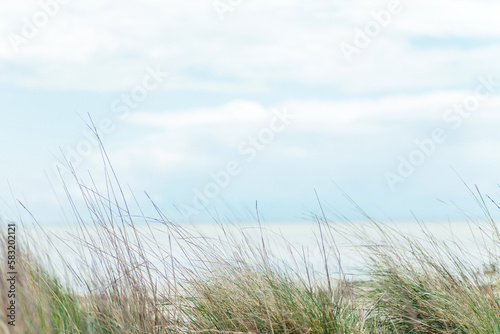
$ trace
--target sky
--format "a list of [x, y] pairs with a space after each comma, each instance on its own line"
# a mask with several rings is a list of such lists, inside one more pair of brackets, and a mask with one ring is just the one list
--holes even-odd
[[[425, 220], [458, 220], [479, 210], [463, 182], [494, 199], [499, 197], [500, 143], [500, 69], [497, 61], [500, 54], [500, 3], [488, 0], [397, 1], [249, 0], [150, 0], [136, 1], [23, 0], [0, 3], [0, 219], [18, 219], [21, 201], [39, 221], [45, 224], [72, 221], [62, 181], [68, 176], [61, 162], [69, 161], [83, 180], [91, 174], [102, 188], [103, 167], [99, 147], [88, 127], [92, 119], [121, 183], [133, 194], [146, 214], [155, 215], [145, 193], [172, 219], [179, 222], [254, 221], [257, 209], [261, 219], [272, 222], [301, 222], [319, 212], [318, 197], [332, 217], [346, 216], [354, 220], [363, 219], [347, 196], [375, 218], [398, 221]], [[67, 184], [71, 192], [78, 189], [69, 180]]]

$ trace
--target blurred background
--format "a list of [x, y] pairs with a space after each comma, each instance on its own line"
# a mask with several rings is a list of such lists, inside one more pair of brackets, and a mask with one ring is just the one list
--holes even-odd
[[[131, 190], [147, 216], [156, 214], [143, 191], [172, 219], [179, 222], [256, 221], [256, 201], [261, 219], [272, 222], [302, 222], [319, 210], [316, 193], [331, 214], [344, 215], [355, 221], [365, 219], [345, 197], [345, 193], [376, 218], [397, 221], [412, 221], [414, 217], [434, 221], [460, 220], [478, 210], [462, 180], [495, 199], [499, 195], [500, 145], [500, 69], [497, 62], [500, 54], [500, 4], [491, 0], [395, 1], [323, 1], [177, 0], [115, 1], [22, 0], [0, 3], [0, 218], [15, 219], [19, 214], [16, 200], [23, 202], [43, 225], [72, 221], [61, 179], [71, 179], [64, 166], [70, 163], [84, 179], [90, 171], [101, 188], [103, 167], [99, 145], [89, 126], [93, 122], [126, 193]], [[70, 193], [77, 185], [67, 181]]]

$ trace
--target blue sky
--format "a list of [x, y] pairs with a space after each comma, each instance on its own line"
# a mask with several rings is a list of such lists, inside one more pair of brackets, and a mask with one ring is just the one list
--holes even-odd
[[103, 131], [102, 137], [121, 182], [131, 187], [147, 213], [154, 214], [142, 192], [146, 191], [161, 208], [177, 221], [210, 222], [210, 212], [224, 220], [251, 222], [256, 200], [265, 220], [289, 222], [306, 220], [311, 211], [318, 212], [315, 189], [333, 216], [337, 213], [361, 219], [342, 195], [346, 193], [368, 212], [383, 219], [412, 220], [414, 216], [430, 220], [460, 219], [464, 217], [453, 205], [477, 214], [476, 206], [459, 177], [495, 198], [498, 194], [500, 103], [500, 25], [496, 16], [500, 5], [491, 1], [338, 1], [222, 1], [195, 0], [101, 1], [24, 0], [0, 4], [0, 141], [0, 182], [0, 217], [11, 219], [17, 216], [14, 199], [22, 200], [42, 223], [63, 222], [68, 208], [60, 181], [54, 170], [54, 163], [68, 156], [82, 176], [103, 174], [98, 150], [86, 133], [88, 114]]

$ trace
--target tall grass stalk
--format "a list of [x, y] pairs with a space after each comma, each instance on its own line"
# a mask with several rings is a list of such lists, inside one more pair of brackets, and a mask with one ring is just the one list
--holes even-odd
[[[219, 225], [219, 238], [211, 238], [188, 227], [175, 224], [151, 201], [157, 213], [157, 218], [146, 217], [140, 209], [132, 210], [128, 203], [135, 199], [125, 194], [103, 148], [104, 179], [99, 182], [90, 177], [85, 183], [68, 164], [72, 177], [63, 184], [78, 227], [73, 239], [77, 246], [73, 247], [76, 262], [64, 261], [66, 280], [34, 250], [34, 240], [19, 241], [17, 295], [17, 323], [15, 327], [6, 326], [6, 309], [0, 308], [1, 330], [13, 333], [294, 333], [500, 333], [500, 309], [494, 251], [488, 260], [492, 263], [489, 277], [474, 268], [467, 250], [459, 251], [424, 231], [424, 238], [415, 238], [373, 221], [369, 233], [351, 224], [340, 225], [329, 222], [324, 211], [317, 218], [317, 237], [322, 266], [319, 270], [314, 267], [317, 259], [308, 258], [306, 251], [284, 241], [290, 261], [285, 261], [282, 254], [273, 254], [273, 241], [259, 222], [261, 234], [257, 240], [242, 230]], [[335, 238], [340, 234], [366, 246], [359, 249], [365, 261], [366, 278], [361, 281], [348, 280], [343, 272], [342, 257]], [[482, 196], [474, 192], [476, 201], [485, 212], [491, 231], [490, 237], [496, 242], [500, 241], [497, 228]], [[6, 249], [0, 255], [0, 277], [7, 276]], [[0, 282], [0, 302], [6, 306], [7, 284], [3, 278]]]

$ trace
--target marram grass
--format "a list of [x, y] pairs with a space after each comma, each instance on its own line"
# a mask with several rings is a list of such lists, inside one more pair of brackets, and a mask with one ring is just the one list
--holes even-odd
[[[79, 257], [79, 266], [66, 264], [66, 274], [71, 280], [61, 280], [61, 274], [42, 260], [33, 240], [18, 241], [17, 261], [16, 326], [9, 326], [6, 307], [0, 308], [0, 331], [8, 333], [126, 333], [273, 333], [277, 334], [350, 333], [500, 333], [500, 298], [494, 263], [484, 273], [472, 267], [466, 251], [458, 252], [426, 233], [426, 239], [411, 238], [373, 221], [374, 235], [348, 224], [340, 228], [331, 224], [324, 218], [318, 219], [319, 238], [323, 267], [319, 270], [314, 269], [312, 262], [305, 254], [291, 250], [294, 266], [271, 254], [267, 238], [254, 242], [242, 232], [238, 235], [231, 234], [222, 226], [222, 239], [214, 240], [170, 222], [159, 210], [159, 219], [133, 216], [110, 167], [105, 192], [86, 185], [74, 176], [85, 204], [84, 212], [69, 198], [79, 225], [77, 253]], [[365, 262], [366, 274], [361, 281], [351, 281], [333, 268], [341, 267], [342, 260], [337, 252], [334, 235], [342, 233], [368, 246], [359, 249]], [[138, 221], [166, 229], [171, 244], [178, 243], [183, 253], [178, 257], [154, 238], [156, 234], [142, 235], [136, 227]], [[0, 282], [0, 303], [7, 305], [8, 283], [3, 278]], [[6, 249], [0, 256], [0, 277], [6, 277], [8, 273]], [[491, 235], [499, 241], [495, 222], [483, 205], [491, 230]], [[497, 260], [492, 251], [491, 264]]]

